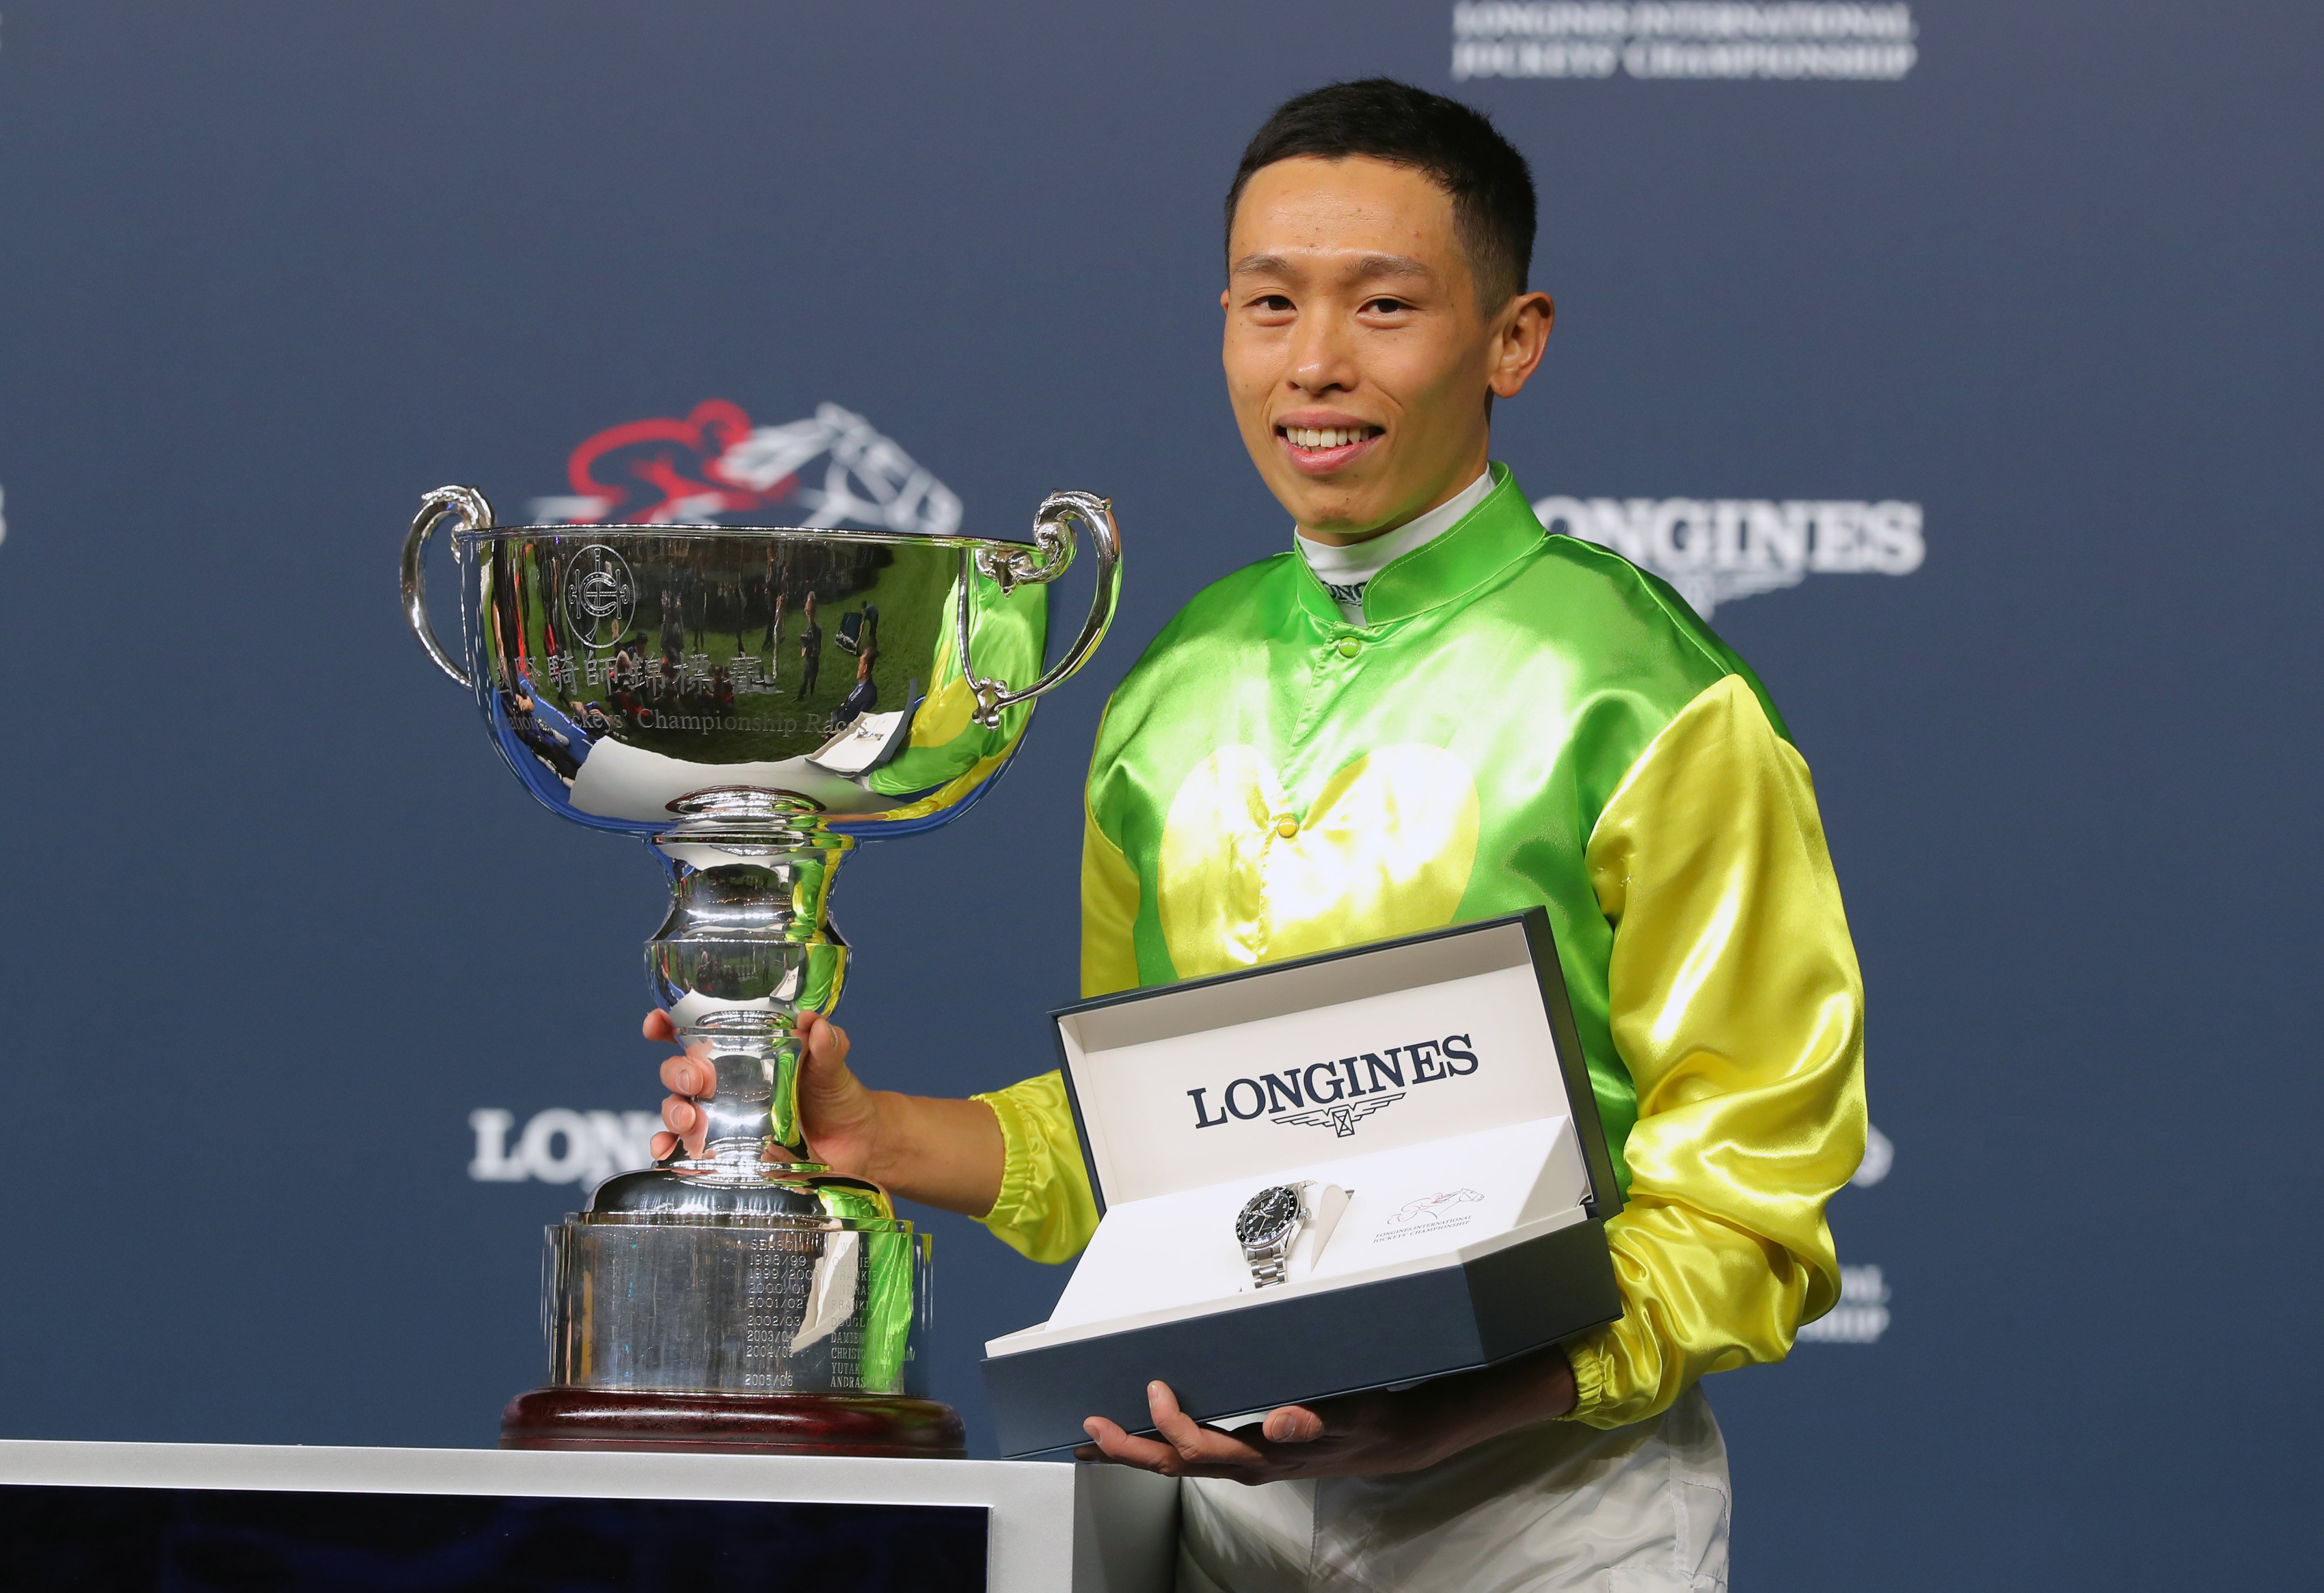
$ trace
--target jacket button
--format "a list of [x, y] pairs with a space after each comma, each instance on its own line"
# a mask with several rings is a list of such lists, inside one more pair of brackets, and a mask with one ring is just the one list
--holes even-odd
[[1342, 658], [1354, 659], [1361, 650], [1361, 643], [1355, 638], [1350, 637], [1342, 640], [1338, 644], [1337, 650]]
[[1274, 827], [1277, 835], [1286, 840], [1296, 837], [1299, 829], [1299, 824], [1296, 817], [1286, 815], [1277, 820]]

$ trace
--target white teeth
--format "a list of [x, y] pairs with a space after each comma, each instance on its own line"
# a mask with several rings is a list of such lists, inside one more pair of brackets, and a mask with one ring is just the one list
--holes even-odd
[[1360, 428], [1318, 428], [1286, 427], [1286, 437], [1296, 446], [1310, 449], [1328, 449], [1351, 445], [1362, 439], [1366, 433]]

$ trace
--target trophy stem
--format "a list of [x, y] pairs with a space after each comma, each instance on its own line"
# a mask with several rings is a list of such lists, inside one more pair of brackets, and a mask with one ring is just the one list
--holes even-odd
[[670, 1164], [672, 1170], [706, 1183], [738, 1186], [807, 1176], [825, 1171], [809, 1156], [798, 1116], [797, 1022], [801, 1011], [830, 1012], [844, 985], [847, 947], [827, 919], [832, 879], [853, 842], [811, 824], [816, 806], [805, 798], [753, 787], [704, 790], [671, 805], [682, 819], [651, 841], [670, 875], [670, 913], [646, 947], [649, 973], [686, 1053], [712, 1065], [715, 1090], [700, 1104], [706, 1119], [703, 1154]]

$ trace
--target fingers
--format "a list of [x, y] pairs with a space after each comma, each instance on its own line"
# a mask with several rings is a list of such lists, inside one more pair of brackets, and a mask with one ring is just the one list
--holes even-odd
[[844, 1067], [851, 1046], [845, 1031], [818, 1013], [809, 1010], [799, 1015], [796, 1033], [808, 1069], [814, 1072]]
[[795, 1032], [801, 1056], [799, 1078], [803, 1108], [811, 1136], [819, 1125], [827, 1129], [860, 1116], [866, 1091], [846, 1064], [851, 1046], [845, 1031], [819, 1014], [810, 1011], [800, 1013]]
[[[1231, 1454], [1218, 1454], [1210, 1441], [1213, 1437], [1225, 1440], [1226, 1435], [1204, 1428], [1183, 1413], [1167, 1385], [1157, 1382], [1148, 1385], [1149, 1408], [1160, 1440], [1170, 1447], [1184, 1463], [1193, 1466], [1234, 1458]], [[1234, 1450], [1256, 1459], [1256, 1453], [1241, 1443], [1228, 1439]]]
[[1171, 1477], [1216, 1478], [1254, 1484], [1288, 1476], [1316, 1475], [1315, 1466], [1330, 1461], [1330, 1454], [1298, 1456], [1269, 1452], [1277, 1445], [1312, 1444], [1326, 1435], [1326, 1420], [1320, 1412], [1305, 1406], [1284, 1406], [1269, 1412], [1262, 1423], [1231, 1432], [1194, 1422], [1182, 1411], [1172, 1390], [1159, 1381], [1148, 1385], [1149, 1413], [1157, 1428], [1156, 1439], [1135, 1437], [1109, 1419], [1094, 1415], [1083, 1424], [1092, 1441], [1074, 1449], [1076, 1460], [1107, 1461], [1133, 1466]]
[[[669, 1094], [660, 1105], [665, 1131], [653, 1136], [652, 1147], [657, 1160], [671, 1155], [671, 1146], [680, 1143], [694, 1156], [703, 1156], [708, 1119], [697, 1103], [716, 1094], [716, 1071], [706, 1059], [674, 1054], [660, 1063], [658, 1077]], [[804, 1056], [802, 1085], [826, 1100], [861, 1093], [861, 1087], [845, 1067], [850, 1045], [845, 1032], [811, 1010], [799, 1015], [796, 1034]], [[641, 1031], [650, 1040], [669, 1043], [678, 1039], [678, 1028], [668, 1011], [658, 1008], [645, 1016]]]
[[1081, 1429], [1097, 1441], [1100, 1455], [1125, 1465], [1138, 1465], [1167, 1477], [1230, 1477], [1248, 1482], [1267, 1472], [1268, 1458], [1233, 1433], [1202, 1425], [1178, 1407], [1178, 1397], [1166, 1382], [1146, 1383], [1146, 1413], [1155, 1420], [1155, 1438], [1134, 1438], [1104, 1416], [1090, 1416]]
[[1084, 1430], [1095, 1442], [1076, 1448], [1076, 1459], [1101, 1459], [1132, 1466], [1173, 1477], [1185, 1475], [1184, 1459], [1171, 1445], [1130, 1435], [1118, 1425], [1102, 1417], [1093, 1417], [1084, 1423]]
[[1093, 1442], [1075, 1447], [1075, 1459], [1129, 1465], [1166, 1476], [1225, 1478], [1248, 1483], [1268, 1480], [1276, 1473], [1268, 1461], [1248, 1446], [1214, 1429], [1200, 1429], [1205, 1439], [1196, 1443], [1191, 1454], [1175, 1443], [1131, 1435], [1105, 1418], [1093, 1417], [1084, 1425]]
[[1313, 1410], [1300, 1406], [1286, 1406], [1270, 1411], [1260, 1425], [1261, 1433], [1270, 1443], [1312, 1443], [1323, 1435], [1325, 1424], [1323, 1417]]
[[[682, 1138], [691, 1155], [703, 1155], [708, 1119], [694, 1100], [715, 1093], [715, 1072], [709, 1063], [684, 1056], [673, 1056], [661, 1063], [659, 1075], [663, 1087], [671, 1092], [661, 1104], [661, 1119], [673, 1136]], [[657, 1159], [669, 1153], [657, 1150]]]
[[[662, 1118], [671, 1131], [654, 1134], [650, 1142], [651, 1156], [658, 1161], [668, 1158], [690, 1131], [689, 1150], [700, 1156], [706, 1121], [688, 1099], [715, 1093], [715, 1072], [707, 1064], [685, 1056], [671, 1056], [659, 1064], [659, 1083], [671, 1093], [661, 1106]], [[674, 1043], [678, 1036], [675, 1023], [667, 1010], [659, 1008], [648, 1012], [641, 1027], [644, 1038], [659, 1043]]]
[[[844, 1030], [812, 1010], [799, 1014], [796, 1033], [810, 1067], [844, 1067], [851, 1045]], [[660, 1066], [659, 1078], [664, 1087], [678, 1096], [701, 1096], [713, 1092], [714, 1076], [707, 1064], [682, 1055], [668, 1058]], [[667, 1011], [657, 1009], [648, 1015], [642, 1026], [644, 1037], [669, 1044], [678, 1038], [676, 1028]]]
[[671, 1095], [662, 1102], [662, 1119], [670, 1133], [655, 1137], [657, 1145], [664, 1138], [675, 1137], [682, 1141], [690, 1154], [698, 1157], [705, 1153], [708, 1119], [693, 1101]]
[[675, 1097], [703, 1097], [714, 1094], [715, 1088], [715, 1073], [708, 1063], [681, 1055], [668, 1058], [659, 1066], [659, 1076], [661, 1085]]
[[1184, 1413], [1168, 1385], [1158, 1380], [1149, 1383], [1148, 1388], [1149, 1412], [1161, 1436], [1185, 1452], [1190, 1445], [1197, 1444], [1204, 1430]]

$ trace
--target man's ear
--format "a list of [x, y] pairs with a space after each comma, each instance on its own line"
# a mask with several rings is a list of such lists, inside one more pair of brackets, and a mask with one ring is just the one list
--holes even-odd
[[1493, 395], [1505, 399], [1517, 397], [1539, 364], [1554, 320], [1554, 302], [1547, 294], [1536, 291], [1515, 296], [1498, 318], [1489, 349], [1489, 387]]

